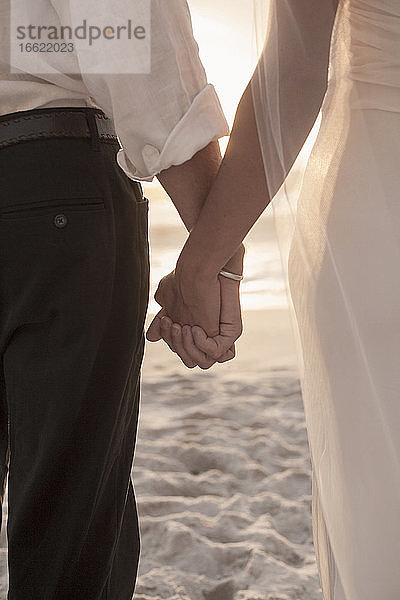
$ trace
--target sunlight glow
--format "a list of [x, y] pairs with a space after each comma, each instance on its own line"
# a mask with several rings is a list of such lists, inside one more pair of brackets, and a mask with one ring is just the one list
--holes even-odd
[[257, 59], [254, 41], [253, 28], [253, 0], [189, 0], [195, 38], [199, 44], [200, 56], [205, 67], [209, 82], [215, 86], [229, 124], [232, 125], [237, 105], [254, 69]]

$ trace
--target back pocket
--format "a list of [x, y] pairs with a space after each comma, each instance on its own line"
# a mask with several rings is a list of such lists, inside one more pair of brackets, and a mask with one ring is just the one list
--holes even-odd
[[21, 202], [0, 206], [0, 220], [14, 220], [39, 218], [50, 213], [65, 213], [86, 212], [101, 211], [105, 210], [105, 203], [103, 198], [99, 197], [92, 198], [62, 198], [37, 200], [20, 203]]

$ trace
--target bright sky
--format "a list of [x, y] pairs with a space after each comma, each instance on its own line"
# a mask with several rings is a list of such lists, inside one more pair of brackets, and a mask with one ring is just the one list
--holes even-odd
[[[254, 0], [187, 0], [192, 14], [194, 34], [199, 46], [200, 56], [206, 70], [209, 82], [213, 84], [217, 91], [225, 114], [231, 127], [237, 106], [257, 62], [256, 38], [254, 27]], [[303, 160], [302, 156], [307, 157], [315, 138], [318, 127], [315, 127], [309, 137], [299, 158], [299, 164]], [[228, 138], [224, 138], [219, 141], [223, 153], [226, 149]]]
[[249, 80], [256, 63], [256, 55], [253, 32], [253, 0], [188, 0], [192, 15], [194, 33], [200, 49], [200, 55], [206, 70], [209, 82], [215, 86], [229, 124], [232, 124], [236, 108], [242, 94]]

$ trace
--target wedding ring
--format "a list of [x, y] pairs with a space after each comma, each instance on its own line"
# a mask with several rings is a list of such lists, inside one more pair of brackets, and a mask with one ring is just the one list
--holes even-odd
[[237, 280], [235, 281], [239, 281], [243, 280], [243, 275], [240, 275], [232, 273], [227, 271], [222, 270], [218, 273], [221, 275], [230, 279]]

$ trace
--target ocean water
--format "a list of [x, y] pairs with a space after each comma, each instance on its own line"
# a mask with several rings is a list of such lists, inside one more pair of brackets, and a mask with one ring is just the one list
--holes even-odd
[[[270, 308], [287, 308], [287, 299], [278, 244], [273, 219], [271, 207], [267, 207], [262, 216], [245, 239], [246, 252], [244, 268], [245, 277], [241, 285], [241, 301], [243, 310], [250, 310]], [[154, 293], [160, 279], [174, 268], [178, 256], [187, 236], [187, 232], [173, 204], [161, 186], [157, 183], [145, 184], [144, 191], [149, 201], [149, 227], [151, 254], [151, 284], [149, 312], [153, 314], [161, 309], [154, 299]]]

